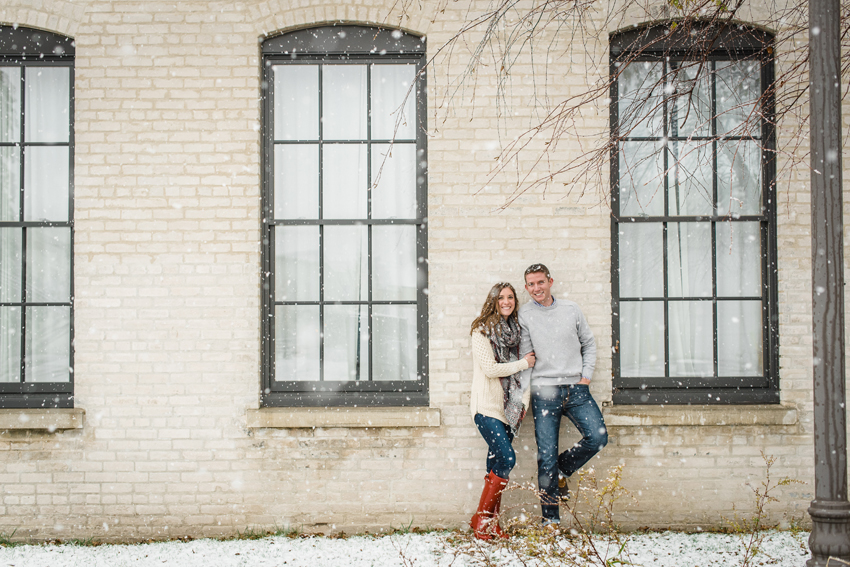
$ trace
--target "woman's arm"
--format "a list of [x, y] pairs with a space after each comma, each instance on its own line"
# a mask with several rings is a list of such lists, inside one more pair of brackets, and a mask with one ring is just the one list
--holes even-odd
[[525, 358], [509, 363], [497, 363], [489, 339], [483, 334], [475, 331], [472, 335], [472, 350], [473, 356], [486, 377], [491, 378], [498, 378], [508, 376], [528, 368], [528, 362]]

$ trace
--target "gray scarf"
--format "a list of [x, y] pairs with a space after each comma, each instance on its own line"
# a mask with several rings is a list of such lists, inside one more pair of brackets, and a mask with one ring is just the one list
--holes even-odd
[[[487, 335], [490, 341], [494, 354], [497, 363], [505, 363], [517, 361], [521, 334], [519, 325], [514, 317], [501, 318], [499, 324], [490, 329]], [[525, 414], [525, 410], [522, 401], [522, 389], [520, 381], [520, 371], [510, 376], [499, 378], [504, 392], [504, 408], [505, 416], [512, 434], [516, 436], [519, 430], [520, 424]]]

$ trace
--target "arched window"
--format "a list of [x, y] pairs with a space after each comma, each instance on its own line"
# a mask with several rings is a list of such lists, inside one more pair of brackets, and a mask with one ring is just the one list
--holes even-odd
[[74, 42], [69, 38], [43, 31], [18, 27], [0, 26], [0, 408], [73, 407], [73, 160]]
[[611, 37], [611, 125], [614, 143], [611, 159], [612, 205], [612, 276], [615, 403], [778, 403], [778, 328], [776, 281], [776, 209], [771, 87], [773, 79], [772, 40], [768, 34], [742, 26], [682, 26], [678, 28], [650, 27]]
[[267, 39], [262, 45], [264, 170], [263, 191], [263, 404], [267, 406], [390, 405], [427, 405], [427, 278], [425, 88], [425, 42], [421, 38], [398, 31], [343, 25], [301, 30]]

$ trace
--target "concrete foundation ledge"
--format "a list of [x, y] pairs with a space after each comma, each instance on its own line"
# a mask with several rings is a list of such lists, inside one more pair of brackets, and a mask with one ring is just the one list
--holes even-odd
[[440, 427], [440, 410], [436, 408], [416, 407], [374, 408], [357, 408], [339, 407], [337, 408], [271, 408], [251, 409], [247, 410], [247, 424], [249, 428], [368, 428], [391, 427]]
[[46, 431], [51, 433], [58, 430], [81, 429], [84, 427], [85, 410], [77, 408], [49, 408], [47, 409], [0, 409], [0, 430], [35, 430]]
[[606, 425], [613, 427], [682, 426], [730, 426], [763, 425], [770, 426], [795, 425], [798, 419], [796, 406], [792, 404], [779, 404], [777, 405], [731, 405], [725, 406], [709, 405], [663, 405], [610, 406], [602, 408]]

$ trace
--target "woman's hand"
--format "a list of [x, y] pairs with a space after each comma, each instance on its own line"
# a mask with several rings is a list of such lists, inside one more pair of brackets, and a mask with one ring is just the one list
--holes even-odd
[[530, 352], [524, 357], [528, 364], [529, 369], [530, 368], [534, 366], [536, 358], [534, 352]]

